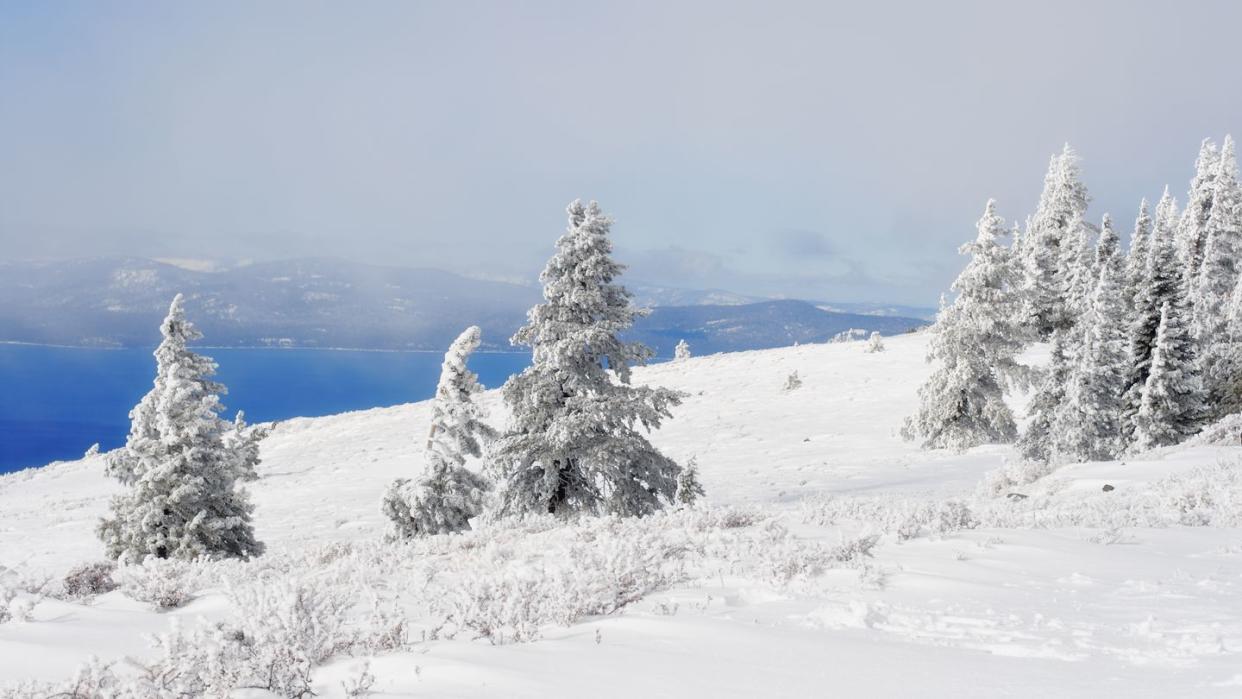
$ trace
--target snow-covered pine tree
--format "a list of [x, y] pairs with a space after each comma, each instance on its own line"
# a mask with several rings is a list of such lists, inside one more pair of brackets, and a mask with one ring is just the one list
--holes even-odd
[[1065, 282], [1061, 266], [1062, 255], [1061, 247], [1073, 219], [1084, 215], [1088, 204], [1087, 192], [1080, 180], [1077, 155], [1067, 143], [1061, 153], [1052, 156], [1038, 207], [1028, 226], [1028, 234], [1023, 237], [1023, 265], [1025, 273], [1025, 326], [1034, 330], [1040, 338], [1048, 338], [1057, 327], [1064, 327], [1070, 319], [1065, 308]]
[[1185, 275], [1183, 282], [1189, 297], [1186, 301], [1193, 306], [1204, 250], [1207, 240], [1207, 225], [1212, 205], [1215, 177], [1219, 167], [1219, 151], [1212, 139], [1205, 139], [1202, 143], [1195, 165], [1195, 174], [1191, 181], [1186, 208], [1182, 213], [1176, 229], [1178, 255]]
[[1059, 265], [1065, 315], [1062, 321], [1065, 328], [1074, 327], [1088, 310], [1096, 274], [1094, 266], [1095, 258], [1091, 237], [1092, 229], [1082, 218], [1080, 213], [1075, 213], [1071, 218], [1064, 235], [1061, 247], [1061, 259]]
[[1159, 327], [1149, 375], [1144, 385], [1139, 412], [1136, 418], [1136, 446], [1140, 449], [1149, 449], [1178, 443], [1196, 432], [1202, 423], [1205, 395], [1194, 354], [1194, 342], [1183, 316], [1185, 309], [1180, 303], [1166, 302], [1162, 307]]
[[502, 392], [513, 417], [510, 429], [496, 442], [488, 464], [501, 485], [495, 513], [499, 516], [530, 513], [600, 513], [642, 515], [656, 511], [675, 497], [679, 465], [656, 450], [637, 428], [656, 429], [681, 401], [681, 394], [665, 388], [631, 386], [631, 365], [644, 363], [651, 355], [650, 348], [618, 339], [640, 313], [631, 303], [631, 294], [615, 280], [624, 268], [611, 258], [610, 221], [595, 202], [585, 205], [577, 200], [568, 206], [569, 230], [557, 242], [557, 251], [542, 273], [545, 301], [530, 310], [527, 323], [511, 341], [533, 348], [533, 365], [508, 381]]
[[225, 446], [233, 454], [234, 466], [238, 479], [244, 481], [253, 481], [258, 479], [257, 466], [261, 463], [259, 443], [268, 436], [269, 430], [259, 425], [247, 425], [244, 416], [244, 411], [237, 411], [232, 428], [224, 437]]
[[1068, 330], [1057, 329], [1051, 339], [1051, 355], [1049, 363], [1027, 408], [1028, 422], [1016, 445], [1019, 452], [1028, 462], [1049, 463], [1053, 457], [1054, 426], [1065, 397], [1072, 369], [1065, 338]]
[[1124, 443], [1132, 444], [1136, 419], [1141, 404], [1142, 390], [1148, 377], [1160, 319], [1161, 309], [1166, 302], [1184, 303], [1184, 278], [1181, 260], [1176, 248], [1178, 219], [1177, 204], [1166, 187], [1157, 206], [1142, 276], [1132, 296], [1129, 332], [1129, 366], [1123, 403], [1122, 438]]
[[1113, 459], [1121, 452], [1120, 427], [1122, 400], [1128, 368], [1128, 337], [1126, 325], [1125, 275], [1119, 239], [1106, 214], [1102, 224], [1098, 249], [1098, 277], [1091, 296], [1088, 311], [1074, 332], [1083, 338], [1066, 389], [1065, 399], [1057, 414], [1053, 436], [1054, 448], [1053, 460], [1063, 462]]
[[465, 468], [467, 457], [482, 457], [485, 444], [495, 438], [497, 432], [484, 422], [485, 414], [474, 398], [483, 389], [475, 373], [467, 368], [468, 358], [481, 343], [481, 330], [475, 325], [461, 333], [446, 352], [432, 408], [431, 424], [425, 451], [426, 464], [424, 472], [417, 480], [399, 479], [392, 484], [383, 498], [381, 509], [391, 520], [397, 535], [404, 538], [461, 531], [469, 528], [469, 520], [482, 513], [485, 496], [490, 487], [485, 478]]
[[675, 501], [678, 505], [685, 506], [693, 505], [697, 500], [705, 495], [705, 491], [698, 477], [697, 461], [693, 456], [680, 471], [677, 478]]
[[1002, 219], [996, 214], [994, 201], [990, 199], [977, 226], [978, 234], [974, 241], [961, 247], [961, 254], [971, 254], [971, 260], [951, 287], [959, 294], [952, 304], [942, 309], [934, 326], [928, 360], [939, 364], [932, 375], [919, 390], [920, 406], [916, 414], [907, 419], [902, 432], [907, 439], [920, 439], [925, 448], [963, 449], [989, 442], [1012, 442], [1017, 435], [1014, 420], [1003, 399], [1006, 372], [1017, 366], [1015, 358], [1023, 345], [1013, 321], [1020, 298], [1016, 287], [1017, 273], [1002, 240], [1008, 232]]
[[251, 519], [253, 508], [244, 489], [240, 488], [236, 456], [223, 442], [232, 425], [218, 415], [223, 409], [218, 396], [226, 389], [212, 379], [216, 363], [189, 350], [188, 343], [203, 336], [185, 317], [182, 296], [177, 294], [161, 327], [163, 339], [156, 351], [157, 373], [153, 389], [131, 414], [135, 422], [125, 449], [127, 456], [108, 468], [128, 489], [113, 499], [111, 515], [101, 522], [98, 530], [109, 557], [137, 563], [148, 557], [182, 559], [256, 556], [263, 552], [263, 545], [255, 539]]
[[1197, 341], [1201, 375], [1208, 396], [1209, 418], [1219, 418], [1237, 407], [1232, 397], [1239, 365], [1229, 323], [1230, 299], [1240, 277], [1239, 256], [1242, 252], [1242, 189], [1239, 185], [1233, 138], [1226, 136], [1217, 163], [1216, 175], [1213, 181], [1212, 204], [1206, 226], [1207, 237], [1197, 283], [1194, 288], [1192, 333]]
[[680, 339], [676, 346], [674, 356], [675, 360], [683, 360], [691, 357], [691, 350], [689, 345], [685, 339]]
[[1145, 280], [1151, 242], [1153, 223], [1149, 208], [1148, 200], [1144, 197], [1140, 204], [1139, 212], [1136, 218], [1128, 253], [1126, 257], [1125, 282], [1125, 297], [1127, 304], [1131, 306], [1131, 320], [1133, 320], [1133, 300], [1137, 295]]

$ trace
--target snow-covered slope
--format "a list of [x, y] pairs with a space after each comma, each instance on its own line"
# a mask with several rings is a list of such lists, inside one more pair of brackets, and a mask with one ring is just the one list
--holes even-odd
[[[1242, 531], [1232, 527], [1173, 527], [1181, 513], [1221, 512], [1211, 522], [1233, 524], [1233, 502], [1185, 503], [1161, 479], [1211, 466], [1218, 479], [1242, 453], [1238, 447], [1205, 445], [1165, 450], [1132, 461], [1070, 466], [1020, 491], [1027, 499], [975, 498], [980, 479], [1012, 457], [1007, 447], [983, 447], [964, 454], [920, 451], [897, 435], [925, 375], [925, 335], [890, 337], [883, 353], [867, 354], [859, 342], [698, 357], [641, 369], [635, 379], [685, 390], [687, 399], [653, 441], [675, 459], [697, 458], [716, 526], [694, 519], [692, 545], [672, 547], [667, 559], [681, 571], [615, 612], [544, 626], [536, 643], [490, 643], [466, 632], [375, 655], [370, 666], [381, 696], [1239, 696], [1242, 686]], [[275, 559], [336, 545], [385, 558], [379, 496], [393, 478], [414, 475], [422, 465], [417, 446], [428, 416], [427, 403], [279, 423], [263, 445], [262, 479], [252, 485], [257, 533]], [[85, 603], [43, 598], [25, 620], [0, 624], [0, 678], [62, 680], [91, 654], [105, 659], [152, 654], [142, 635], [233, 614], [226, 591], [207, 584], [188, 605], [163, 613], [116, 590]], [[74, 565], [101, 557], [93, 529], [114, 489], [96, 457], [0, 477], [0, 560], [9, 582], [61, 575]], [[392, 565], [405, 574], [360, 574], [371, 590], [399, 591], [425, 573], [421, 596], [434, 597], [438, 573], [467, 589], [496, 570], [539, 570], [603, 537], [593, 526], [507, 535], [476, 533], [430, 545]], [[360, 657], [340, 657], [316, 671], [316, 692], [340, 697], [342, 681], [359, 674]], [[870, 558], [839, 566], [822, 553], [867, 531], [882, 535]], [[966, 529], [943, 525], [948, 499], [958, 499], [976, 512]], [[495, 391], [485, 397], [494, 423], [506, 419]], [[906, 537], [892, 517], [922, 523], [923, 529]], [[796, 370], [804, 383], [794, 391], [781, 390], [787, 376]], [[413, 616], [413, 627], [426, 631], [434, 619]], [[690, 519], [651, 520], [669, 530]]]

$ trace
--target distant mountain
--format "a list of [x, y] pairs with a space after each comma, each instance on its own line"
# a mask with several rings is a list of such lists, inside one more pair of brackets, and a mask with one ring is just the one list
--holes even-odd
[[[482, 326], [485, 350], [509, 350], [508, 338], [524, 322], [526, 311], [542, 298], [538, 287], [476, 279], [437, 270], [380, 267], [330, 259], [289, 260], [223, 268], [203, 264], [130, 258], [98, 258], [51, 262], [0, 262], [0, 340], [91, 347], [151, 346], [158, 341], [158, 325], [174, 293], [186, 294], [188, 311], [206, 335], [205, 344], [216, 346], [442, 350], [468, 323]], [[921, 318], [834, 312], [803, 301], [769, 301], [750, 304], [751, 298], [720, 292], [638, 287], [638, 303], [657, 308], [635, 326], [631, 336], [652, 346], [662, 356], [670, 356], [678, 339], [687, 339], [697, 354], [821, 342], [849, 328], [893, 334], [922, 324]]]
[[937, 312], [935, 308], [865, 302], [844, 303], [840, 302], [814, 302], [818, 307], [827, 311], [841, 313], [850, 313], [862, 315], [916, 318], [927, 321], [934, 321]]

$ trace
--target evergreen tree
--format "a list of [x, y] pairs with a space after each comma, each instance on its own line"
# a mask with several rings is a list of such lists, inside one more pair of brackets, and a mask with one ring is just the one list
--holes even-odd
[[611, 258], [610, 221], [593, 201], [587, 206], [576, 200], [568, 207], [569, 231], [557, 241], [557, 252], [543, 272], [544, 302], [534, 307], [512, 342], [533, 348], [533, 365], [507, 382], [502, 393], [512, 415], [512, 427], [496, 442], [489, 465], [500, 484], [497, 515], [533, 513], [567, 514], [576, 512], [639, 515], [652, 513], [674, 498], [679, 465], [656, 450], [637, 428], [654, 429], [670, 416], [670, 408], [681, 403], [681, 394], [669, 389], [631, 386], [631, 365], [644, 363], [652, 354], [644, 345], [620, 341], [618, 335], [628, 329], [640, 312], [631, 303], [631, 294], [615, 280], [624, 268]]
[[682, 506], [693, 505], [697, 500], [705, 495], [705, 491], [698, 478], [697, 460], [692, 457], [680, 471], [677, 478], [675, 501]]
[[865, 351], [869, 353], [876, 353], [884, 351], [885, 348], [881, 334], [877, 331], [873, 331], [871, 334]]
[[1242, 252], [1242, 190], [1239, 186], [1233, 139], [1227, 136], [1221, 150], [1213, 183], [1212, 203], [1206, 226], [1207, 239], [1203, 251], [1203, 257], [1192, 299], [1193, 315], [1192, 332], [1198, 342], [1201, 376], [1208, 394], [1208, 405], [1212, 406], [1210, 418], [1220, 417], [1235, 407], [1230, 397], [1238, 366], [1233, 356], [1234, 346], [1229, 326], [1230, 298], [1239, 279], [1239, 256]]
[[1167, 302], [1184, 303], [1183, 280], [1181, 261], [1176, 250], [1177, 205], [1166, 187], [1157, 207], [1149, 244], [1148, 255], [1131, 301], [1132, 308], [1129, 323], [1129, 368], [1123, 402], [1122, 439], [1127, 444], [1132, 442], [1143, 389], [1150, 371], [1151, 360], [1160, 320], [1161, 309]]
[[1195, 166], [1195, 174], [1190, 184], [1186, 208], [1183, 212], [1177, 226], [1177, 248], [1180, 262], [1185, 274], [1183, 283], [1190, 296], [1187, 302], [1193, 304], [1207, 238], [1207, 226], [1212, 206], [1215, 176], [1219, 168], [1220, 155], [1216, 145], [1209, 139], [1204, 139]]
[[244, 411], [238, 411], [235, 416], [231, 431], [225, 435], [224, 442], [227, 449], [232, 453], [235, 471], [238, 479], [244, 481], [253, 481], [258, 479], [257, 466], [261, 463], [260, 452], [260, 442], [270, 434], [268, 429], [258, 425], [251, 426], [247, 424], [244, 418]]
[[1055, 452], [1054, 459], [1060, 461], [1110, 460], [1121, 452], [1120, 429], [1123, 395], [1128, 366], [1125, 289], [1125, 274], [1118, 237], [1107, 214], [1103, 221], [1098, 249], [1098, 277], [1091, 296], [1088, 312], [1081, 323], [1082, 344], [1068, 382], [1064, 403], [1058, 411], [1054, 436]]
[[454, 341], [445, 355], [432, 409], [431, 424], [425, 451], [426, 465], [424, 473], [417, 480], [397, 479], [385, 494], [381, 509], [390, 519], [398, 536], [403, 537], [448, 533], [469, 529], [469, 519], [482, 513], [486, 493], [490, 488], [487, 480], [465, 468], [467, 457], [481, 457], [486, 443], [496, 437], [496, 431], [485, 423], [483, 410], [474, 399], [483, 389], [475, 373], [467, 368], [468, 359], [481, 343], [481, 330], [476, 326], [469, 327]]
[[110, 557], [138, 563], [146, 557], [188, 559], [203, 557], [250, 557], [260, 554], [264, 547], [255, 539], [251, 522], [252, 506], [245, 491], [239, 487], [238, 458], [223, 441], [232, 426], [220, 417], [223, 386], [212, 380], [216, 366], [212, 360], [194, 353], [186, 345], [202, 336], [185, 317], [182, 296], [177, 294], [161, 327], [163, 340], [155, 352], [158, 370], [153, 389], [131, 414], [134, 421], [124, 455], [109, 465], [109, 472], [128, 487], [126, 491], [112, 500], [111, 515], [100, 523], [99, 534]]
[[964, 449], [988, 442], [1012, 442], [1017, 436], [1012, 415], [1003, 400], [1004, 377], [1015, 365], [1021, 342], [1013, 322], [1020, 299], [1016, 286], [1017, 274], [1008, 251], [1001, 243], [1007, 232], [1003, 220], [995, 213], [995, 202], [990, 200], [979, 223], [976, 240], [961, 247], [961, 253], [973, 256], [951, 288], [959, 294], [954, 302], [939, 313], [933, 332], [928, 360], [939, 363], [937, 369], [919, 390], [920, 408], [904, 425], [903, 434], [909, 439], [920, 439], [924, 448]]
[[1028, 234], [1023, 237], [1023, 254], [1026, 325], [1032, 328], [1040, 338], [1048, 338], [1056, 328], [1065, 326], [1071, 319], [1065, 308], [1065, 281], [1062, 269], [1062, 244], [1070, 230], [1071, 222], [1085, 213], [1088, 203], [1087, 191], [1080, 180], [1077, 155], [1067, 143], [1062, 152], [1052, 157], [1037, 210], [1028, 227]]
[[683, 360], [691, 357], [691, 349], [685, 339], [681, 339], [676, 346], [674, 356], [675, 360]]
[[1139, 205], [1139, 216], [1134, 221], [1134, 233], [1130, 237], [1130, 252], [1125, 257], [1125, 301], [1129, 308], [1129, 323], [1134, 321], [1134, 299], [1145, 282], [1151, 246], [1151, 214], [1148, 204], [1148, 200], [1144, 199]]
[[1196, 432], [1202, 422], [1204, 394], [1194, 355], [1194, 342], [1183, 318], [1184, 308], [1180, 303], [1166, 302], [1162, 307], [1156, 344], [1152, 357], [1151, 369], [1143, 388], [1140, 408], [1136, 420], [1136, 446], [1145, 449], [1175, 444]]
[[1096, 275], [1094, 267], [1094, 257], [1091, 240], [1092, 229], [1082, 220], [1081, 214], [1076, 212], [1071, 218], [1062, 242], [1059, 266], [1065, 316], [1061, 319], [1064, 328], [1071, 328], [1087, 312]]
[[1017, 443], [1017, 449], [1027, 461], [1049, 463], [1053, 457], [1054, 429], [1072, 371], [1069, 354], [1066, 349], [1066, 330], [1058, 329], [1051, 338], [1051, 357], [1043, 376], [1027, 408], [1028, 422]]

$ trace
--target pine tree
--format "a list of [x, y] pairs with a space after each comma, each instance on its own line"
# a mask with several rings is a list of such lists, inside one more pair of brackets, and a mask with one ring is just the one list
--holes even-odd
[[533, 365], [508, 381], [502, 392], [512, 415], [512, 426], [496, 443], [489, 465], [501, 485], [496, 514], [554, 513], [604, 513], [641, 516], [655, 511], [674, 498], [679, 465], [656, 450], [637, 428], [654, 429], [671, 416], [670, 408], [681, 403], [681, 394], [669, 389], [631, 386], [631, 365], [644, 363], [652, 352], [642, 344], [622, 342], [617, 336], [629, 328], [640, 312], [631, 303], [631, 294], [615, 280], [624, 268], [611, 258], [610, 221], [593, 201], [587, 206], [576, 200], [568, 207], [569, 231], [557, 241], [557, 252], [543, 272], [544, 302], [530, 309], [528, 320], [511, 341], [533, 348]]
[[1011, 414], [1003, 399], [1004, 376], [1015, 365], [1021, 342], [1013, 322], [1020, 299], [1016, 287], [1017, 275], [1008, 251], [1001, 243], [1007, 232], [1003, 220], [995, 213], [995, 202], [990, 200], [980, 221], [976, 240], [961, 247], [961, 253], [973, 256], [952, 287], [959, 294], [954, 302], [940, 311], [934, 328], [928, 360], [940, 364], [919, 391], [920, 409], [906, 421], [903, 432], [907, 439], [921, 439], [924, 448], [964, 449], [988, 442], [1012, 442], [1016, 436], [1016, 428]]
[[1209, 139], [1204, 139], [1195, 166], [1196, 172], [1190, 184], [1186, 208], [1183, 212], [1177, 226], [1177, 248], [1180, 262], [1185, 274], [1183, 283], [1189, 296], [1188, 303], [1193, 305], [1197, 292], [1198, 280], [1207, 238], [1207, 226], [1212, 206], [1215, 176], [1219, 168], [1220, 154], [1215, 144]]
[[1067, 143], [1062, 152], [1052, 157], [1037, 210], [1028, 227], [1028, 234], [1023, 237], [1022, 259], [1025, 272], [1024, 286], [1026, 295], [1025, 308], [1026, 325], [1032, 328], [1040, 338], [1048, 338], [1055, 329], [1063, 327], [1072, 320], [1065, 308], [1065, 282], [1062, 266], [1062, 243], [1070, 231], [1071, 221], [1084, 215], [1088, 204], [1087, 192], [1080, 180], [1077, 155]]
[[1212, 406], [1210, 418], [1220, 417], [1236, 407], [1230, 397], [1238, 366], [1233, 355], [1234, 348], [1229, 326], [1230, 299], [1239, 279], [1239, 256], [1242, 252], [1242, 190], [1239, 186], [1233, 139], [1227, 136], [1221, 149], [1213, 182], [1212, 203], [1206, 226], [1206, 241], [1194, 295], [1192, 299], [1193, 313], [1192, 333], [1198, 341], [1201, 376], [1208, 394], [1208, 405]]
[[426, 465], [424, 473], [414, 481], [399, 479], [390, 486], [383, 499], [381, 509], [393, 523], [396, 534], [403, 537], [450, 533], [468, 529], [470, 519], [482, 513], [485, 496], [491, 485], [483, 477], [465, 468], [467, 457], [482, 457], [485, 444], [496, 437], [496, 431], [484, 422], [485, 414], [474, 398], [483, 390], [475, 373], [467, 368], [468, 359], [481, 343], [481, 331], [476, 325], [462, 332], [446, 352], [432, 408], [431, 425], [425, 449]]
[[98, 527], [109, 557], [138, 563], [147, 557], [184, 559], [257, 556], [264, 548], [255, 538], [251, 522], [252, 506], [245, 491], [238, 486], [239, 474], [237, 455], [223, 442], [232, 425], [220, 417], [223, 386], [212, 380], [216, 366], [212, 360], [190, 351], [188, 343], [203, 336], [185, 317], [182, 296], [177, 294], [161, 327], [163, 340], [155, 352], [158, 370], [153, 389], [131, 414], [134, 420], [124, 456], [109, 465], [109, 472], [128, 488], [111, 502], [112, 513]]
[[1028, 422], [1017, 443], [1018, 450], [1027, 461], [1042, 463], [1049, 463], [1053, 457], [1054, 428], [1065, 397], [1072, 370], [1069, 353], [1066, 348], [1066, 334], [1070, 331], [1059, 329], [1051, 337], [1051, 358], [1042, 378], [1027, 408]]
[[1186, 311], [1180, 303], [1167, 302], [1162, 306], [1156, 344], [1153, 352], [1151, 370], [1143, 388], [1140, 408], [1136, 420], [1136, 446], [1145, 449], [1175, 444], [1196, 432], [1202, 422], [1204, 403], [1204, 392], [1194, 355], [1194, 341], [1182, 316]]
[[676, 346], [674, 356], [675, 360], [683, 360], [691, 357], [691, 349], [685, 339], [680, 339]]
[[705, 495], [705, 491], [698, 478], [697, 460], [692, 457], [680, 471], [677, 478], [675, 501], [682, 506], [693, 505], [697, 500]]
[[1129, 368], [1123, 402], [1122, 437], [1124, 443], [1132, 443], [1137, 415], [1141, 404], [1142, 390], [1148, 377], [1160, 319], [1161, 308], [1168, 302], [1184, 303], [1183, 276], [1180, 258], [1176, 250], [1177, 205], [1166, 187], [1157, 207], [1146, 259], [1142, 269], [1142, 275], [1135, 286], [1129, 323]]
[[224, 442], [227, 449], [232, 453], [235, 471], [238, 479], [244, 481], [253, 481], [258, 479], [257, 466], [261, 463], [260, 452], [260, 442], [270, 434], [268, 429], [258, 425], [247, 425], [244, 415], [244, 411], [238, 411], [235, 416], [231, 431], [225, 435]]
[[1145, 279], [1147, 262], [1150, 252], [1153, 222], [1151, 217], [1148, 199], [1142, 198], [1131, 238], [1129, 250], [1125, 258], [1125, 280], [1124, 297], [1127, 307], [1127, 326], [1135, 321], [1136, 309], [1133, 302]]
[[1054, 433], [1054, 461], [1110, 460], [1121, 452], [1120, 427], [1123, 394], [1128, 367], [1125, 290], [1125, 274], [1118, 237], [1107, 214], [1102, 224], [1098, 252], [1098, 277], [1090, 299], [1089, 308], [1076, 333], [1082, 337], [1082, 343], [1067, 385], [1065, 399], [1057, 414]]
[[1081, 213], [1076, 212], [1071, 218], [1062, 241], [1059, 269], [1065, 315], [1062, 319], [1063, 327], [1070, 328], [1087, 312], [1096, 276], [1091, 238], [1092, 230], [1082, 219]]

